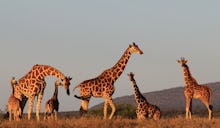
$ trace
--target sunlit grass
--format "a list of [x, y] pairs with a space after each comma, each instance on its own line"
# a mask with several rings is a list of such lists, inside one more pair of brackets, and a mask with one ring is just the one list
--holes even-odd
[[220, 125], [220, 118], [216, 118], [209, 121], [208, 119], [195, 116], [193, 119], [189, 120], [185, 120], [184, 116], [181, 116], [173, 118], [162, 118], [162, 119], [158, 121], [150, 120], [150, 119], [143, 121], [139, 121], [135, 119], [132, 119], [117, 117], [111, 120], [104, 120], [100, 117], [94, 117], [91, 116], [87, 117], [81, 117], [79, 118], [77, 117], [61, 118], [56, 121], [54, 120], [40, 121], [38, 122], [34, 119], [27, 121], [26, 119], [22, 119], [22, 120], [18, 122], [14, 121], [10, 122], [7, 120], [5, 120], [1, 123], [0, 127], [13, 128], [25, 128], [29, 127], [34, 128], [54, 128], [58, 127], [63, 128], [115, 128], [218, 128]]
[[[15, 121], [10, 122], [6, 119], [0, 118], [0, 128], [219, 128], [220, 124], [220, 113], [218, 112], [214, 112], [214, 117], [212, 120], [208, 120], [207, 117], [207, 113], [206, 111], [197, 113], [193, 113], [192, 119], [191, 120], [187, 120], [186, 121], [184, 112], [172, 111], [168, 112], [164, 112], [162, 113], [162, 117], [159, 121], [155, 121], [151, 119], [143, 120], [145, 121], [140, 121], [136, 119], [135, 110], [135, 106], [130, 105], [126, 105], [122, 104], [124, 105], [117, 105], [117, 111], [113, 119], [111, 120], [107, 120], [109, 119], [104, 120], [103, 117], [102, 108], [94, 110], [90, 110], [90, 111], [87, 115], [82, 117], [80, 116], [76, 113], [66, 113], [59, 116], [57, 121], [53, 120], [48, 120], [44, 121], [42, 114], [41, 117], [42, 121], [36, 121], [36, 119], [27, 120], [27, 115], [24, 116], [22, 120], [17, 122]], [[4, 117], [1, 114], [0, 117]], [[35, 117], [34, 114], [33, 117]]]

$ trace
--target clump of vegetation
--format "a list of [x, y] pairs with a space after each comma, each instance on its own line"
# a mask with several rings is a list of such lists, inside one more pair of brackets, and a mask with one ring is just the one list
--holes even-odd
[[[125, 118], [132, 119], [136, 118], [136, 107], [134, 105], [128, 104], [116, 104], [116, 111], [114, 116], [116, 117], [120, 117]], [[88, 114], [90, 116], [94, 116], [103, 117], [103, 107], [99, 107], [101, 108], [94, 109], [89, 111]], [[111, 111], [109, 107], [108, 109], [108, 113], [112, 112]]]

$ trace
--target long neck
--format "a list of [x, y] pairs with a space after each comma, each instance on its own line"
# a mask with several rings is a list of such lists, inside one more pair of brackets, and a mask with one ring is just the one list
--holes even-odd
[[140, 92], [135, 80], [133, 80], [135, 79], [131, 80], [133, 85], [134, 90], [134, 94], [136, 102], [137, 103], [139, 103], [145, 101], [147, 104], [147, 101], [143, 95], [140, 93], [142, 92]]
[[58, 93], [58, 86], [55, 86], [55, 88], [53, 96], [54, 99], [57, 99]]
[[60, 71], [53, 67], [48, 65], [36, 65], [36, 68], [33, 67], [32, 72], [33, 70], [32, 75], [33, 75], [37, 76], [35, 77], [39, 79], [44, 79], [44, 77], [49, 76], [54, 76], [61, 79], [64, 79], [65, 77]]
[[12, 93], [14, 96], [14, 85], [12, 84], [11, 83]]
[[185, 84], [185, 86], [196, 85], [198, 84], [196, 80], [193, 78], [188, 66], [185, 64], [182, 66], [184, 78]]
[[121, 75], [125, 68], [132, 53], [129, 51], [129, 47], [124, 53], [120, 59], [112, 68], [113, 76], [113, 80], [117, 80], [117, 78]]

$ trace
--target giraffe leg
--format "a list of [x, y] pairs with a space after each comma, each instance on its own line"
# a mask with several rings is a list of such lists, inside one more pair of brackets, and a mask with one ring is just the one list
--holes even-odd
[[55, 115], [55, 120], [57, 120], [58, 111], [55, 111], [54, 115], [55, 113], [54, 117]]
[[48, 119], [47, 118], [47, 114], [48, 113], [44, 112], [44, 120]]
[[86, 113], [87, 113], [88, 109], [88, 106], [90, 98], [89, 98], [85, 100], [81, 100], [80, 114], [82, 115]]
[[32, 119], [31, 118], [31, 115], [33, 110], [34, 96], [33, 96], [29, 98], [29, 102], [28, 115], [28, 120]]
[[115, 106], [112, 100], [112, 97], [109, 102], [110, 105], [112, 110], [110, 115], [109, 118], [109, 119], [113, 119], [112, 118], [116, 110]]
[[9, 121], [13, 120], [12, 119], [12, 111], [10, 109], [9, 114]]
[[212, 105], [210, 105], [208, 101], [202, 100], [201, 100], [204, 104], [206, 107], [208, 111], [208, 119], [211, 120], [212, 118]]
[[108, 102], [109, 101], [105, 100], [103, 112], [104, 114], [104, 119], [108, 118], [107, 117], [107, 114]]
[[40, 119], [40, 115], [39, 117], [40, 111], [41, 103], [43, 95], [41, 92], [38, 96], [36, 108], [36, 115], [38, 122]]
[[191, 109], [190, 111], [191, 107], [191, 98], [186, 98], [186, 119], [191, 119]]

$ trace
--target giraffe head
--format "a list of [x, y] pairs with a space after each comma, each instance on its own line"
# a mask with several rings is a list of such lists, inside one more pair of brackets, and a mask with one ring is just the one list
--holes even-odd
[[63, 79], [61, 79], [63, 87], [67, 90], [67, 94], [70, 95], [69, 88], [70, 84], [70, 80], [73, 78], [69, 77], [66, 77]]
[[187, 60], [183, 57], [182, 57], [178, 60], [177, 61], [181, 66], [185, 66], [188, 60]]
[[129, 51], [132, 53], [143, 54], [142, 50], [137, 46], [139, 45], [136, 45], [133, 41], [133, 44], [129, 45]]
[[127, 74], [130, 80], [133, 81], [134, 79], [134, 74], [131, 72]]
[[56, 80], [55, 85], [56, 86], [61, 86], [63, 84], [59, 81], [61, 80]]
[[20, 90], [18, 85], [17, 87], [17, 85], [18, 83], [16, 79], [14, 78], [16, 77], [12, 77], [12, 78], [10, 82], [13, 90], [12, 91], [13, 95], [20, 100], [22, 100], [22, 95], [20, 91], [18, 90]]

